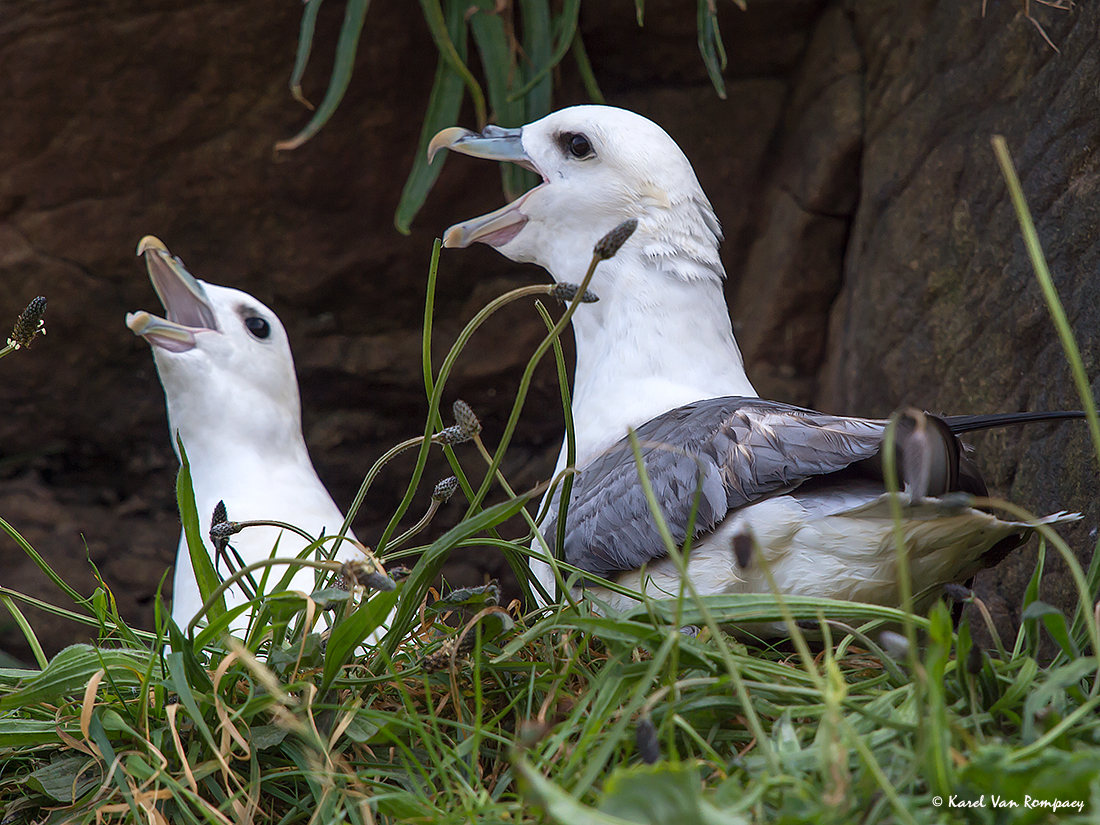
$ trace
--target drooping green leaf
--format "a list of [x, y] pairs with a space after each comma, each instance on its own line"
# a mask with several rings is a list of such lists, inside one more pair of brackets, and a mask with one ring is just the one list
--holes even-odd
[[525, 96], [545, 79], [551, 80], [550, 73], [560, 62], [573, 44], [577, 29], [580, 0], [565, 0], [562, 6], [562, 10], [553, 20], [553, 39], [555, 43], [552, 54], [548, 62], [541, 67], [535, 63], [525, 85], [511, 93], [514, 100]]
[[[276, 150], [291, 150], [297, 148], [313, 137], [331, 117], [342, 99], [350, 82], [354, 66], [357, 48], [365, 17], [369, 8], [370, 0], [346, 0], [345, 14], [337, 44], [334, 68], [324, 98], [307, 125], [291, 139], [276, 143]], [[304, 13], [309, 15], [309, 9]]]
[[[533, 122], [549, 113], [551, 108], [552, 84], [550, 69], [554, 61], [549, 0], [520, 0], [520, 8], [522, 15], [524, 53], [526, 58], [521, 75], [524, 80], [525, 123]], [[519, 97], [514, 91], [509, 97]]]
[[[406, 180], [394, 218], [395, 227], [403, 234], [409, 234], [412, 220], [421, 208], [444, 165], [447, 153], [442, 153], [430, 163], [427, 157], [427, 147], [432, 137], [442, 129], [455, 125], [463, 98], [464, 80], [447, 58], [441, 55], [438, 62], [435, 78], [424, 117], [413, 165]], [[446, 19], [446, 30], [459, 60], [465, 61], [467, 52], [466, 25], [458, 3], [453, 1], [448, 4]]]
[[[477, 46], [486, 80], [486, 88], [496, 124], [505, 127], [518, 127], [526, 123], [526, 107], [524, 100], [512, 100], [511, 85], [518, 71], [514, 62], [511, 43], [500, 15], [493, 12], [495, 4], [490, 0], [478, 0], [480, 10], [470, 16], [469, 25]], [[506, 199], [512, 200], [537, 183], [537, 176], [514, 164], [504, 163], [499, 166]]]
[[290, 89], [295, 99], [312, 109], [312, 105], [306, 100], [302, 92], [301, 83], [308, 61], [311, 50], [317, 17], [322, 0], [305, 0], [295, 62], [290, 82]]
[[727, 96], [722, 74], [727, 64], [727, 59], [718, 24], [714, 0], [698, 0], [698, 45], [710, 79], [719, 97], [724, 100]]

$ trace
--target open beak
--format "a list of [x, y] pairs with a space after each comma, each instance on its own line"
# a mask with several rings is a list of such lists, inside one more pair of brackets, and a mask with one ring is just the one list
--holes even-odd
[[[428, 148], [429, 162], [443, 148], [475, 157], [511, 162], [542, 175], [522, 146], [522, 128], [509, 129], [491, 125], [478, 133], [458, 127], [445, 128], [433, 137]], [[478, 241], [497, 247], [506, 244], [522, 230], [528, 219], [521, 208], [533, 189], [511, 203], [491, 213], [451, 226], [444, 235], [443, 242], [444, 247], [464, 248]]]
[[156, 292], [166, 310], [166, 317], [162, 318], [143, 311], [127, 314], [126, 322], [129, 329], [151, 344], [172, 352], [184, 352], [195, 347], [195, 334], [204, 331], [214, 331], [218, 329], [214, 312], [201, 283], [188, 272], [178, 257], [172, 256], [163, 242], [152, 236], [146, 236], [139, 242], [137, 254], [145, 256], [148, 272]]

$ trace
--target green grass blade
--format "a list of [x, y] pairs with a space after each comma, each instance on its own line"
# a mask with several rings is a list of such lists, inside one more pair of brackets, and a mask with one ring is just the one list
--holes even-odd
[[299, 147], [315, 135], [332, 116], [347, 90], [353, 71], [359, 39], [365, 18], [370, 4], [370, 0], [346, 0], [345, 14], [337, 44], [334, 67], [324, 98], [307, 125], [291, 139], [278, 142], [275, 147], [277, 151], [292, 150]]
[[[548, 0], [520, 0], [523, 23], [523, 43], [527, 61], [524, 65], [523, 75], [527, 82], [521, 94], [511, 93], [508, 100], [523, 99], [525, 106], [525, 123], [533, 122], [551, 111], [552, 87], [550, 69], [554, 62], [553, 44], [551, 38], [551, 18]], [[568, 14], [569, 9], [563, 9], [563, 14]]]
[[48, 660], [29, 622], [9, 595], [0, 593], [0, 604], [7, 608], [25, 638], [40, 669], [45, 669], [48, 664]]
[[[569, 377], [560, 340], [554, 339], [554, 351], [561, 401], [565, 423], [566, 468], [576, 464], [576, 448], [575, 429], [572, 415]], [[567, 514], [574, 478], [570, 473], [564, 477], [561, 484], [560, 502], [557, 516], [555, 544], [556, 556], [561, 560], [564, 546], [567, 523]], [[542, 303], [537, 301], [537, 308], [549, 333], [553, 329], [554, 323]]]
[[32, 560], [46, 576], [70, 598], [74, 603], [83, 607], [89, 607], [89, 601], [64, 581], [49, 565], [45, 560], [14, 527], [0, 517], [0, 526]]
[[326, 648], [321, 693], [325, 693], [344, 665], [349, 661], [356, 648], [369, 636], [382, 626], [397, 601], [403, 585], [399, 585], [397, 590], [375, 594], [363, 604], [349, 617], [333, 628]]
[[439, 0], [420, 0], [425, 19], [437, 48], [442, 56], [462, 79], [471, 96], [479, 128], [487, 123], [487, 113], [484, 93], [465, 63], [465, 57], [459, 54], [457, 47], [450, 37], [449, 31], [460, 19], [465, 25], [465, 18], [469, 3], [464, 0], [448, 0], [447, 10], [445, 15]]
[[435, 580], [449, 551], [462, 540], [466, 539], [480, 531], [499, 524], [510, 518], [526, 505], [534, 493], [529, 492], [490, 507], [462, 521], [434, 542], [425, 552], [406, 581], [402, 591], [404, 595], [393, 616], [389, 631], [381, 644], [387, 656], [392, 656], [398, 644], [408, 631], [419, 609], [422, 596]]
[[551, 71], [559, 64], [573, 43], [576, 34], [580, 0], [565, 0], [560, 14], [555, 18], [554, 26], [556, 44], [551, 55], [545, 65], [535, 71], [527, 80], [524, 86], [513, 92], [510, 99], [515, 100], [521, 99], [545, 79], [549, 80]]
[[[480, 0], [479, 11], [470, 16], [469, 25], [477, 47], [485, 76], [488, 97], [497, 125], [510, 127], [523, 125], [526, 117], [524, 100], [511, 100], [511, 82], [518, 70], [513, 61], [511, 44], [502, 19], [498, 14], [491, 13], [495, 4], [489, 0]], [[503, 186], [507, 200], [513, 199], [537, 182], [537, 176], [514, 164], [500, 164]]]
[[[181, 463], [176, 485], [177, 501], [186, 542], [202, 600], [205, 604], [220, 585], [220, 581], [202, 538], [200, 517], [197, 510], [190, 471], [190, 467], [182, 440], [177, 433], [177, 443]], [[222, 616], [226, 610], [224, 598], [219, 597], [213, 604], [208, 612], [208, 618], [212, 621]]]
[[593, 102], [602, 105], [607, 103], [600, 89], [586, 51], [579, 29], [573, 40], [572, 50], [582, 82], [589, 97]]
[[434, 241], [427, 279], [425, 305], [422, 333], [422, 368], [426, 395], [430, 400], [434, 391], [434, 382], [431, 349], [432, 345], [435, 301], [439, 261], [442, 243], [438, 238]]
[[1004, 137], [997, 135], [992, 138], [993, 147], [1004, 176], [1024, 237], [1025, 244], [1038, 280], [1071, 370], [1080, 399], [1085, 410], [1098, 462], [1100, 462], [1100, 418], [1079, 350], [1044, 257], [1038, 235]]

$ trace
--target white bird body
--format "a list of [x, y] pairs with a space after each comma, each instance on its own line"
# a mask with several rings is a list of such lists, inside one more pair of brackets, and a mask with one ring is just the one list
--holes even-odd
[[[886, 496], [869, 489], [843, 500], [839, 496], [826, 508], [823, 496], [781, 495], [736, 510], [691, 549], [687, 562], [688, 574], [700, 595], [723, 595], [772, 592], [762, 564], [753, 563], [741, 570], [730, 550], [734, 536], [752, 534], [780, 592], [805, 597], [828, 598], [894, 606], [901, 605], [893, 516]], [[940, 592], [933, 585], [964, 581], [982, 569], [981, 557], [995, 544], [1028, 528], [1025, 524], [1004, 521], [991, 514], [968, 507], [950, 506], [934, 500], [912, 503], [903, 495], [903, 536], [911, 552], [910, 565], [916, 609], [923, 610]], [[667, 556], [616, 577], [617, 584], [654, 597], [677, 598], [682, 591], [677, 565]], [[635, 599], [596, 585], [586, 586], [595, 598], [617, 611], [630, 610], [638, 604]], [[1062, 520], [1066, 514], [1058, 513], [1052, 521]]]
[[[144, 238], [138, 251], [146, 254], [150, 277], [167, 311], [167, 319], [140, 312], [127, 315], [127, 326], [150, 343], [166, 399], [169, 427], [177, 454], [177, 435], [186, 450], [204, 545], [223, 580], [233, 572], [227, 555], [215, 553], [207, 531], [216, 505], [223, 500], [230, 521], [275, 520], [289, 523], [316, 537], [336, 534], [345, 518], [314, 471], [302, 433], [298, 386], [287, 333], [275, 313], [248, 293], [195, 280], [157, 239]], [[239, 531], [228, 543], [246, 565], [272, 557], [294, 558], [308, 545], [305, 539], [292, 531], [260, 525]], [[185, 537], [181, 535], [174, 577], [172, 616], [185, 629], [203, 606]], [[299, 567], [288, 588], [307, 594], [315, 590], [316, 570]], [[352, 542], [342, 542], [334, 555], [337, 561], [361, 559], [365, 556]], [[225, 593], [228, 609], [249, 601], [247, 593], [235, 585]], [[267, 574], [267, 593], [287, 573], [288, 565], [274, 565]], [[231, 626], [238, 631], [247, 626], [247, 612]], [[265, 574], [261, 570], [253, 574], [258, 583]]]
[[[637, 229], [613, 258], [598, 264], [589, 287], [600, 301], [579, 307], [572, 320], [578, 354], [572, 403], [578, 475], [568, 516], [564, 560], [593, 574], [584, 586], [599, 600], [619, 610], [637, 603], [598, 585], [601, 576], [658, 598], [681, 592], [680, 577], [655, 532], [626, 437], [630, 429], [649, 428], [653, 441], [667, 445], [648, 454], [645, 463], [665, 512], [685, 526], [695, 491], [695, 462], [704, 459], [712, 518], [698, 528], [687, 571], [699, 593], [770, 592], [764, 561], [782, 593], [900, 604], [893, 519], [882, 481], [852, 479], [846, 469], [877, 455], [886, 422], [831, 417], [770, 402], [753, 403], [757, 395], [746, 375], [723, 296], [719, 223], [685, 155], [660, 127], [637, 114], [609, 107], [578, 105], [517, 129], [490, 127], [480, 134], [453, 127], [437, 134], [429, 147], [516, 163], [541, 175], [544, 182], [499, 211], [452, 226], [444, 235], [445, 247], [487, 242], [512, 260], [539, 263], [559, 282], [580, 283], [591, 262], [595, 243], [625, 220], [637, 219]], [[962, 581], [984, 566], [983, 558], [1032, 529], [961, 504], [958, 497], [934, 498], [921, 489], [901, 496], [915, 593], [939, 583]], [[959, 474], [958, 444], [952, 433], [927, 426], [921, 417], [912, 451], [932, 463], [936, 449], [955, 450], [953, 474]], [[757, 556], [742, 567], [731, 550], [735, 535], [754, 539]], [[547, 564], [533, 559], [532, 568], [551, 594], [555, 585]], [[1060, 513], [1047, 518], [1051, 523], [1076, 517]], [[753, 495], [740, 496], [741, 487], [753, 487]], [[979, 478], [968, 490], [985, 490]], [[563, 444], [558, 470], [567, 463]]]

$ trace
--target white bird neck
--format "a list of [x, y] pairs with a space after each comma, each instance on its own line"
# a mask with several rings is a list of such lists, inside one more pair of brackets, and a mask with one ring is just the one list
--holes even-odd
[[[581, 466], [638, 426], [660, 414], [687, 403], [725, 395], [758, 396], [746, 375], [719, 280], [713, 277], [688, 277], [657, 269], [662, 265], [640, 252], [624, 250], [617, 257], [599, 264], [591, 288], [601, 300], [578, 307], [572, 321], [576, 340], [577, 360], [572, 402], [574, 420], [583, 424], [577, 428], [577, 466]], [[565, 465], [564, 445], [558, 468]]]
[[184, 445], [197, 489], [207, 478], [231, 488], [240, 485], [275, 485], [285, 478], [294, 479], [304, 470], [314, 473], [301, 430], [300, 410], [277, 408], [266, 398], [248, 409], [246, 399], [228, 393], [221, 396], [237, 406], [242, 414], [237, 416], [231, 407], [208, 407], [196, 402], [200, 394], [170, 393], [168, 403], [168, 418], [174, 448], [177, 432]]

